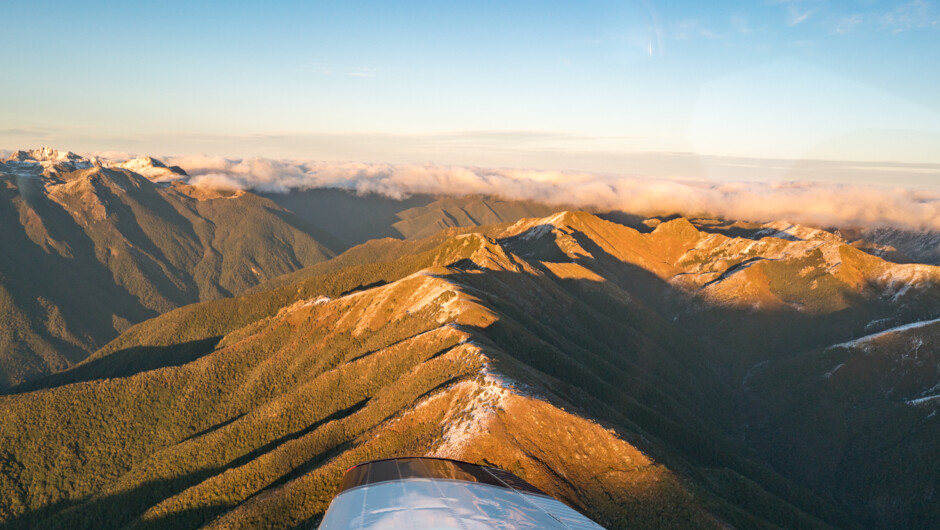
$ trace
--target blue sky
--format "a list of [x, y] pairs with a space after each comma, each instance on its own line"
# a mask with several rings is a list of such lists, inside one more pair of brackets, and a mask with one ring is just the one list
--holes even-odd
[[926, 0], [909, 2], [804, 0], [755, 2], [555, 1], [437, 1], [429, 2], [171, 2], [4, 2], [0, 48], [6, 51], [0, 75], [0, 149], [48, 145], [80, 151], [125, 151], [164, 154], [208, 153], [381, 161], [551, 167], [628, 172], [632, 154], [667, 153], [801, 160], [812, 159], [940, 164], [940, 7]]

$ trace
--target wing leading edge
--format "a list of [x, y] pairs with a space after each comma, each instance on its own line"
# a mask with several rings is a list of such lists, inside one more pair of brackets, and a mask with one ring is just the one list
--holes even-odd
[[353, 467], [348, 470], [320, 526], [320, 530], [387, 529], [497, 529], [533, 528], [566, 530], [603, 528], [576, 511], [507, 471], [458, 461], [424, 457], [411, 457], [370, 461]]

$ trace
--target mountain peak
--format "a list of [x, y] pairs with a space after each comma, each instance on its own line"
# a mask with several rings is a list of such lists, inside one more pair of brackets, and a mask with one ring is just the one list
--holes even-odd
[[40, 177], [48, 171], [68, 172], [102, 166], [132, 171], [154, 182], [169, 182], [185, 180], [188, 176], [184, 170], [176, 166], [168, 166], [161, 161], [151, 156], [142, 156], [121, 162], [103, 161], [96, 157], [85, 157], [70, 151], [62, 151], [46, 146], [36, 149], [14, 151], [5, 161], [0, 161], [0, 172], [20, 177]]
[[142, 168], [146, 167], [165, 168], [166, 166], [163, 162], [151, 156], [141, 156], [122, 163], [121, 166], [126, 168], [137, 167]]
[[803, 241], [816, 240], [838, 242], [844, 242], [844, 239], [831, 232], [785, 221], [776, 221], [763, 224], [761, 229], [754, 235], [765, 237], [774, 237], [791, 241]]
[[674, 219], [657, 224], [653, 232], [655, 234], [669, 234], [679, 236], [682, 238], [695, 239], [699, 237], [700, 232], [690, 221], [683, 217], [679, 217]]
[[7, 160], [25, 162], [31, 161], [36, 162], [67, 162], [88, 161], [88, 159], [69, 151], [60, 151], [50, 147], [46, 146], [38, 149], [25, 150], [19, 150], [10, 155]]
[[69, 151], [60, 151], [50, 147], [43, 147], [38, 149], [24, 150], [19, 150], [11, 154], [4, 162], [0, 162], [0, 172], [5, 172], [22, 177], [35, 177], [44, 174], [47, 170], [70, 171], [90, 168], [99, 164], [97, 159], [89, 159]]
[[183, 180], [188, 176], [185, 171], [176, 166], [167, 167], [162, 161], [150, 156], [141, 156], [120, 163], [114, 164], [112, 167], [122, 168], [140, 174], [152, 181], [157, 182], [169, 182]]

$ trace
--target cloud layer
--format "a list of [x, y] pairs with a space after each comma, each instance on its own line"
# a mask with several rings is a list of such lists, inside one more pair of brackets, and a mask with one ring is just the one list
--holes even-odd
[[783, 182], [722, 182], [604, 175], [578, 172], [514, 169], [493, 169], [439, 165], [318, 162], [264, 159], [228, 159], [220, 157], [192, 156], [167, 159], [168, 164], [181, 166], [191, 175], [190, 184], [218, 188], [251, 189], [264, 192], [286, 192], [290, 190], [329, 187], [348, 189], [362, 194], [376, 193], [398, 199], [414, 194], [454, 195], [485, 194], [516, 200], [529, 200], [564, 206], [597, 209], [615, 209], [642, 215], [682, 214], [754, 221], [786, 220], [825, 227], [874, 226], [940, 230], [940, 193], [933, 191], [809, 181]]

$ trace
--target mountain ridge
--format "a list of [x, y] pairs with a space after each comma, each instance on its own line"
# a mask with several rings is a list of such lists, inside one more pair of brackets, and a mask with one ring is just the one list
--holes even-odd
[[[117, 461], [97, 457], [73, 472], [53, 466], [53, 473], [79, 473], [95, 480], [97, 495], [82, 502], [80, 491], [50, 489], [53, 498], [79, 497], [63, 510], [21, 494], [15, 522], [91, 521], [92, 515], [144, 526], [174, 521], [223, 526], [315, 524], [344, 468], [359, 460], [405, 454], [448, 455], [510, 469], [606, 525], [761, 526], [851, 527], [885, 520], [869, 514], [862, 522], [849, 517], [870, 500], [846, 497], [838, 484], [802, 486], [798, 468], [768, 468], [761, 459], [774, 452], [779, 436], [749, 427], [741, 419], [766, 413], [758, 405], [777, 390], [765, 380], [772, 371], [748, 371], [757, 363], [770, 369], [829, 345], [892, 327], [890, 320], [871, 327], [859, 317], [903, 318], [902, 304], [912, 305], [910, 315], [936, 311], [937, 267], [924, 267], [922, 275], [898, 274], [898, 283], [867, 281], [910, 266], [891, 264], [833, 239], [730, 238], [701, 231], [684, 218], [664, 222], [645, 233], [579, 211], [488, 227], [457, 229], [426, 241], [385, 241], [365, 245], [356, 256], [312, 267], [321, 272], [237, 298], [184, 307], [134, 327], [87, 361], [25, 392], [0, 398], [0, 410], [13, 419], [0, 424], [0, 435], [11, 448], [28, 439], [69, 439], [19, 404], [39, 399], [38, 411], [65, 406], [74, 392], [116, 397], [100, 406], [103, 417], [115, 414], [136, 431], [120, 434], [124, 456]], [[781, 267], [805, 273], [801, 285], [835, 283], [846, 308], [814, 295], [795, 308], [792, 290], [771, 280]], [[701, 286], [725, 275], [721, 283], [739, 281], [779, 300], [777, 305], [726, 304]], [[764, 322], [763, 334], [783, 340], [746, 351], [764, 343], [728, 335], [728, 327], [710, 326], [731, 316], [736, 330]], [[5, 457], [36, 473], [53, 455], [26, 464], [24, 448]], [[808, 323], [818, 320], [811, 337], [792, 337], [787, 322]], [[95, 440], [82, 454], [112, 454], [112, 438]], [[534, 432], [558, 428], [555, 446], [542, 444]], [[742, 385], [755, 410], [738, 411]], [[146, 412], [126, 409], [127, 400], [148, 402]], [[163, 431], [155, 447], [145, 437], [158, 424]], [[76, 429], [81, 429], [93, 419], [75, 410]], [[926, 422], [931, 409], [904, 404]], [[27, 436], [25, 424], [53, 430]], [[126, 516], [108, 507], [120, 497]], [[762, 252], [769, 259], [739, 265]], [[321, 413], [301, 413], [315, 402]]]
[[[22, 377], [0, 397], [0, 521], [13, 527], [190, 526], [315, 526], [344, 468], [361, 460], [411, 454], [444, 455], [508, 469], [608, 526], [739, 527], [923, 527], [940, 517], [930, 503], [938, 421], [936, 342], [940, 309], [940, 267], [911, 262], [886, 240], [868, 241], [859, 234], [797, 225], [670, 217], [645, 219], [617, 212], [558, 211], [517, 220], [518, 215], [548, 207], [484, 197], [414, 197], [403, 201], [328, 189], [281, 197], [289, 210], [252, 192], [189, 185], [185, 173], [148, 156], [120, 163], [42, 149], [17, 153], [0, 166], [8, 227], [0, 243], [21, 252], [0, 254], [0, 347], [0, 367], [24, 365], [8, 353], [34, 352], [33, 375], [63, 369], [44, 378]], [[321, 233], [337, 249], [367, 238], [335, 258], [300, 212], [332, 203], [332, 208], [308, 210], [309, 221], [374, 208], [376, 213], [348, 230]]]
[[[15, 324], [4, 324], [0, 330], [0, 388], [67, 367], [99, 347], [132, 324], [181, 305], [238, 293], [263, 280], [325, 259], [333, 254], [311, 237], [299, 219], [262, 198], [247, 193], [196, 197], [192, 188], [180, 182], [161, 187], [131, 170], [48, 149], [16, 152], [0, 166], [0, 198], [6, 227], [1, 245], [8, 250], [0, 260], [0, 298]], [[237, 233], [242, 222], [251, 229]]]

